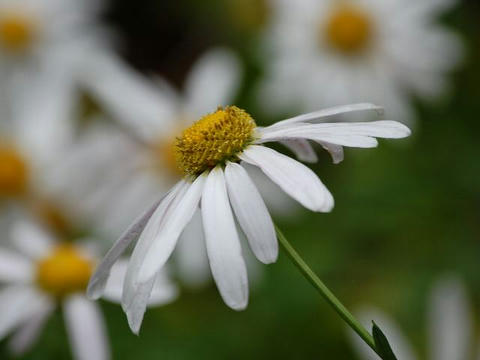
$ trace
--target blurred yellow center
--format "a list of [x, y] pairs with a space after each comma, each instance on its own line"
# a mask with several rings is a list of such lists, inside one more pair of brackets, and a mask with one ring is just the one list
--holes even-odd
[[230, 106], [225, 108], [219, 108], [216, 112], [206, 115], [196, 122], [190, 127], [183, 131], [182, 135], [176, 140], [175, 147], [175, 156], [177, 163], [177, 167], [182, 171], [184, 175], [197, 175], [210, 168], [229, 160], [237, 160], [236, 155], [242, 151], [253, 139], [254, 135], [254, 130], [256, 126], [255, 122], [249, 114], [240, 108], [234, 106]]
[[348, 54], [355, 54], [365, 49], [371, 41], [372, 35], [372, 22], [370, 17], [360, 9], [358, 9], [352, 6], [342, 5], [332, 12], [327, 22], [326, 28], [321, 28], [322, 36], [326, 36], [327, 41], [332, 47], [341, 52]]
[[26, 161], [14, 148], [0, 145], [0, 197], [20, 196], [27, 188], [28, 177], [29, 173]]
[[61, 297], [72, 293], [85, 291], [88, 282], [93, 270], [93, 263], [88, 259], [77, 249], [73, 245], [65, 244], [57, 247], [51, 255], [39, 261], [37, 265], [37, 283], [40, 288], [49, 293], [57, 297]]
[[18, 14], [9, 14], [7, 15], [0, 16], [0, 45], [8, 51], [17, 52], [25, 50], [31, 45], [36, 32], [35, 25], [31, 18]]

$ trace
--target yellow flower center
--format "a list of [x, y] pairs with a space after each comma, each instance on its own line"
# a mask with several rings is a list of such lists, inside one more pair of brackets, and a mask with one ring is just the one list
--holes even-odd
[[43, 290], [57, 297], [61, 297], [72, 293], [85, 291], [88, 282], [93, 270], [93, 262], [87, 258], [76, 248], [72, 245], [68, 244], [64, 244], [57, 247], [51, 255], [41, 260], [37, 263], [37, 272], [36, 280], [39, 287]]
[[10, 14], [0, 15], [0, 45], [6, 50], [17, 53], [26, 50], [32, 43], [36, 33], [36, 27], [33, 21], [29, 17], [19, 14]]
[[322, 25], [321, 32], [322, 36], [326, 36], [326, 40], [330, 46], [339, 51], [346, 54], [355, 54], [364, 50], [369, 44], [372, 38], [373, 28], [371, 18], [364, 12], [360, 9], [351, 6], [341, 5], [331, 13], [330, 17], [327, 22], [326, 27]]
[[26, 191], [28, 182], [29, 172], [26, 160], [12, 147], [0, 145], [0, 197], [8, 197], [21, 195]]
[[230, 106], [225, 108], [219, 108], [216, 112], [206, 115], [196, 122], [190, 127], [183, 131], [182, 135], [176, 140], [175, 149], [177, 165], [184, 175], [191, 175], [195, 176], [228, 160], [237, 161], [236, 155], [242, 151], [254, 138], [254, 130], [256, 126], [255, 122], [249, 114], [240, 108], [234, 106]]
[[267, 0], [228, 0], [228, 11], [233, 24], [234, 25], [241, 30], [246, 31], [259, 30], [267, 23], [270, 11], [269, 5]]

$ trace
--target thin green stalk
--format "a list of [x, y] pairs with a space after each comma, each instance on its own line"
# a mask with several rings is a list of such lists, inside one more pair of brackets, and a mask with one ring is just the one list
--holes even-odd
[[309, 282], [318, 290], [320, 294], [334, 309], [345, 322], [363, 339], [368, 346], [378, 354], [373, 337], [346, 308], [327, 287], [310, 268], [292, 246], [279, 229], [275, 226], [279, 242], [295, 265]]

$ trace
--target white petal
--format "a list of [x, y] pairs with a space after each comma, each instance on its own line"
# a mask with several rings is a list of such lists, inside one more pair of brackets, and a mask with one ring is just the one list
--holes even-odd
[[254, 184], [243, 167], [237, 164], [229, 162], [226, 167], [225, 174], [229, 198], [237, 219], [245, 234], [249, 242], [251, 248], [256, 257], [262, 262], [266, 264], [272, 263], [276, 261], [278, 256], [278, 245], [275, 231], [273, 223], [267, 208], [262, 198]]
[[138, 333], [148, 301], [149, 297], [155, 281], [155, 277], [146, 283], [140, 285], [137, 281], [140, 268], [152, 242], [154, 241], [162, 225], [168, 209], [173, 206], [177, 197], [181, 198], [189, 186], [184, 180], [180, 180], [166, 196], [160, 204], [148, 222], [145, 228], [141, 234], [137, 244], [134, 249], [128, 267], [124, 282], [122, 297], [122, 306], [127, 315], [131, 329], [136, 333]]
[[[120, 303], [122, 295], [124, 281], [128, 266], [128, 260], [125, 259], [121, 259], [115, 263], [111, 270], [111, 273], [104, 291], [103, 298], [116, 303]], [[154, 285], [151, 296], [148, 302], [148, 306], [159, 306], [173, 301], [178, 296], [178, 289], [174, 283], [170, 279], [166, 271], [161, 271]]]
[[82, 69], [84, 73], [81, 79], [88, 90], [97, 97], [111, 115], [138, 133], [147, 137], [158, 136], [159, 131], [166, 122], [170, 123], [176, 112], [176, 104], [171, 104], [169, 96], [163, 96], [162, 91], [146, 78], [132, 70], [115, 55], [104, 51], [96, 50], [87, 57]]
[[337, 164], [343, 161], [344, 157], [344, 154], [343, 147], [340, 145], [331, 144], [326, 142], [318, 142], [323, 148], [329, 152], [332, 158], [333, 164]]
[[92, 299], [98, 299], [102, 294], [107, 282], [112, 267], [118, 259], [128, 247], [129, 245], [137, 239], [145, 228], [148, 222], [158, 207], [160, 203], [167, 194], [166, 194], [149, 209], [133, 222], [133, 223], [121, 236], [107, 253], [96, 269], [89, 282], [87, 292], [88, 297]]
[[90, 301], [81, 295], [72, 295], [64, 301], [63, 307], [66, 327], [74, 358], [77, 360], [104, 360], [109, 358], [110, 354], [104, 321], [98, 304]]
[[[378, 325], [389, 341], [393, 351], [398, 359], [407, 360], [414, 360], [417, 358], [410, 344], [394, 321], [386, 314], [380, 310], [371, 308], [366, 308], [355, 312], [355, 314], [363, 325], [368, 329], [370, 329], [372, 325], [372, 319]], [[360, 359], [369, 360], [376, 359], [380, 360], [380, 357], [373, 352], [358, 335], [348, 328], [348, 333], [353, 346], [354, 351], [358, 355]]]
[[45, 66], [41, 72], [29, 73], [27, 85], [22, 87], [23, 93], [14, 103], [14, 116], [18, 139], [22, 143], [22, 147], [28, 152], [37, 163], [50, 163], [73, 138], [75, 127], [73, 120], [73, 89], [74, 89], [70, 74], [66, 74], [62, 71], [51, 66]]
[[42, 229], [33, 223], [26, 221], [20, 221], [13, 225], [11, 232], [11, 240], [14, 246], [22, 253], [34, 259], [42, 258], [48, 255], [54, 245], [54, 239]]
[[44, 328], [44, 326], [55, 307], [54, 302], [44, 302], [43, 308], [39, 308], [37, 313], [35, 314], [13, 334], [8, 344], [10, 351], [18, 356], [29, 350], [34, 343], [38, 338]]
[[248, 303], [248, 282], [246, 266], [243, 258], [240, 244], [228, 198], [226, 186], [222, 169], [217, 167], [211, 171], [207, 179], [202, 197], [201, 209], [206, 241], [207, 252], [213, 277], [224, 301], [231, 308], [237, 310], [241, 310], [245, 309]]
[[15, 283], [17, 282], [26, 283], [32, 280], [33, 276], [33, 264], [29, 260], [22, 256], [14, 252], [4, 249], [0, 249], [0, 282], [4, 282]]
[[228, 105], [233, 101], [240, 84], [241, 68], [239, 60], [234, 53], [226, 49], [219, 48], [210, 51], [198, 60], [191, 71], [186, 83], [186, 105], [189, 112], [195, 117], [199, 117], [216, 110], [217, 106], [223, 106]]
[[46, 297], [29, 287], [13, 286], [8, 286], [0, 291], [0, 339], [4, 338], [8, 333], [18, 326], [27, 321], [33, 316], [43, 309], [49, 301]]
[[308, 140], [302, 139], [292, 139], [288, 140], [284, 140], [280, 142], [294, 153], [298, 160], [309, 163], [314, 163], [318, 161], [318, 158], [313, 148]]
[[283, 127], [269, 127], [260, 129], [261, 138], [258, 142], [276, 141], [293, 138], [303, 138], [345, 146], [362, 147], [375, 147], [377, 143], [374, 137], [391, 138], [402, 138], [410, 135], [410, 130], [404, 125], [398, 122], [385, 120], [383, 121], [350, 123], [337, 123], [311, 124], [299, 123], [294, 125]]
[[240, 156], [241, 159], [253, 165], [260, 167], [265, 174], [288, 194], [307, 208], [313, 211], [324, 212], [330, 212], [334, 204], [333, 197], [313, 171], [297, 161], [266, 147], [262, 146], [252, 145], [247, 148]]
[[473, 328], [472, 319], [474, 318], [464, 285], [460, 280], [454, 277], [445, 277], [437, 282], [431, 293], [428, 318], [429, 332], [430, 358], [437, 360], [468, 359], [471, 348]]
[[298, 122], [318, 122], [324, 120], [324, 118], [336, 115], [360, 111], [375, 111], [378, 116], [382, 115], [384, 110], [383, 108], [374, 104], [368, 103], [357, 103], [359, 104], [354, 104], [338, 106], [324, 109], [314, 112], [297, 116], [292, 118], [277, 122], [277, 123], [272, 126], [281, 126]]
[[365, 148], [377, 147], [378, 143], [376, 139], [370, 136], [353, 134], [342, 134], [335, 131], [315, 131], [317, 126], [321, 124], [312, 125], [301, 123], [299, 123], [294, 125], [286, 127], [272, 127], [264, 128], [259, 131], [260, 137], [254, 142], [258, 144], [275, 141], [280, 141], [302, 139], [307, 139], [322, 143], [329, 143], [343, 146]]
[[191, 184], [183, 197], [173, 206], [167, 211], [165, 219], [162, 223], [161, 228], [159, 232], [150, 246], [139, 271], [138, 282], [141, 283], [149, 280], [167, 261], [174, 249], [177, 241], [184, 228], [190, 221], [198, 206], [201, 196], [206, 178], [206, 176], [201, 175]]
[[185, 228], [178, 241], [175, 253], [176, 270], [181, 281], [191, 288], [198, 288], [207, 284], [211, 279], [211, 275], [206, 248], [201, 213], [198, 209], [190, 222]]

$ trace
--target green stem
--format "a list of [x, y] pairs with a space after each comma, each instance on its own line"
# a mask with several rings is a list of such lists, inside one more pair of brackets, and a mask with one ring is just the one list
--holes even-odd
[[378, 354], [373, 337], [346, 308], [327, 287], [310, 268], [292, 246], [279, 229], [275, 226], [279, 242], [285, 250], [293, 262], [309, 282], [318, 290], [320, 294], [334, 309], [345, 322], [363, 339], [368, 346]]

